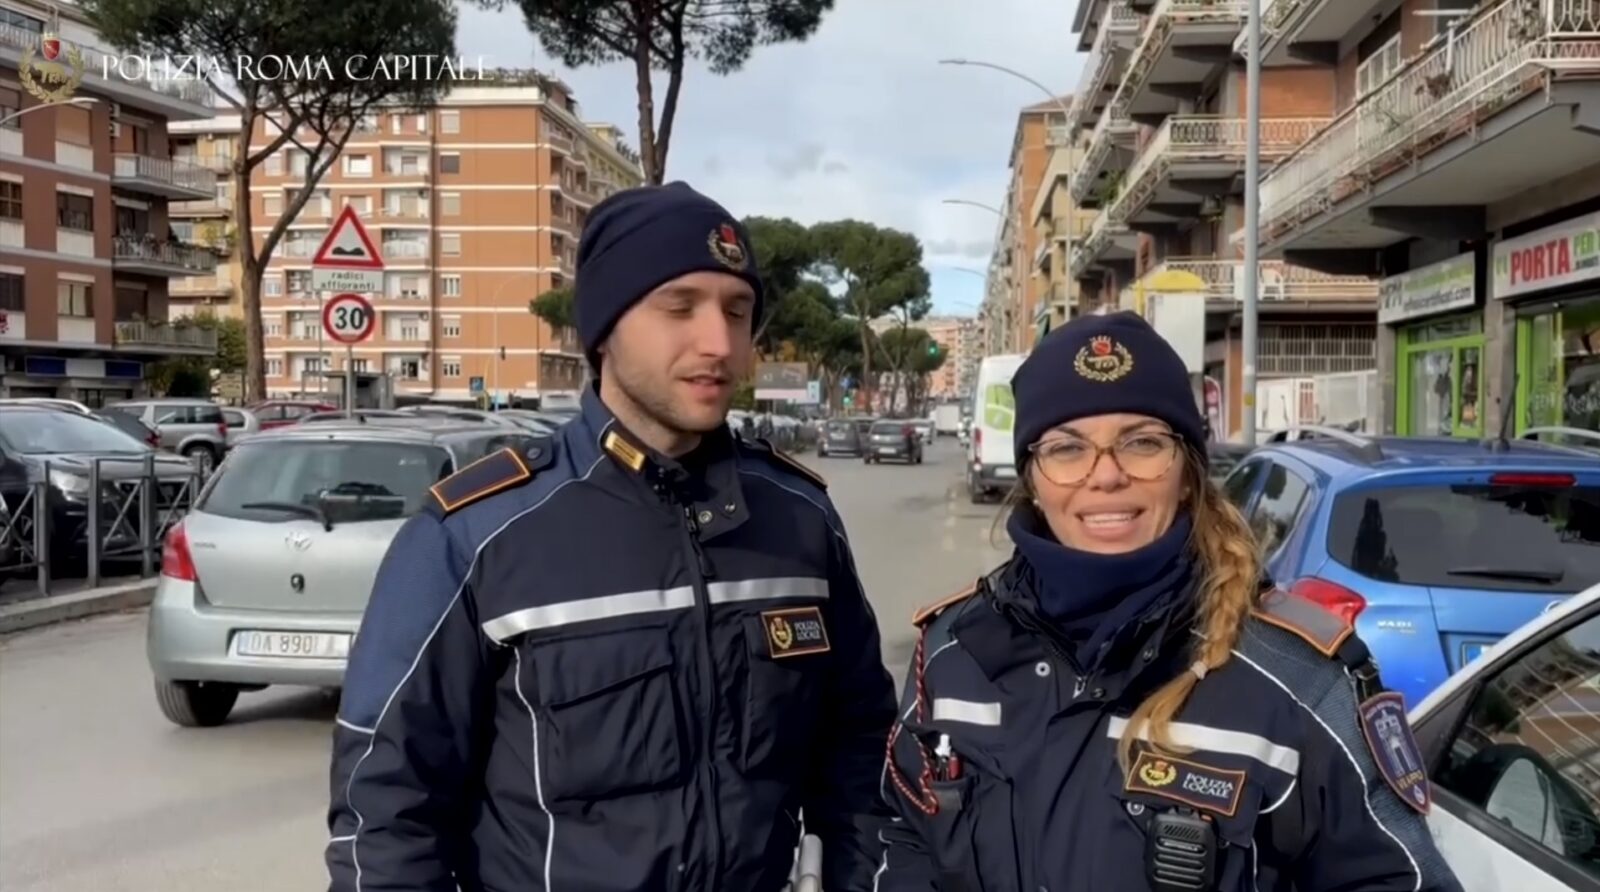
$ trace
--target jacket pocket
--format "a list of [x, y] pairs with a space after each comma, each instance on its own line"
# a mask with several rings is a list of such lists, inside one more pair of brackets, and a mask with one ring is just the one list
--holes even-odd
[[[1214, 851], [1214, 888], [1222, 892], [1255, 892], [1255, 832], [1263, 799], [1263, 789], [1243, 772], [1231, 775], [1213, 768], [1197, 775], [1180, 767], [1190, 760], [1174, 757], [1164, 760], [1150, 759], [1150, 770], [1141, 789], [1129, 789], [1123, 775], [1114, 767], [1107, 777], [1108, 805], [1107, 837], [1097, 842], [1105, 872], [1094, 879], [1109, 882], [1133, 869], [1147, 877], [1154, 824], [1159, 813], [1181, 810], [1199, 817], [1210, 827], [1211, 845]], [[1238, 790], [1226, 789], [1230, 777], [1237, 777]], [[1193, 842], [1186, 835], [1177, 842], [1181, 847]], [[1144, 763], [1135, 763], [1136, 772]]]
[[745, 689], [743, 727], [739, 757], [740, 768], [746, 775], [788, 776], [819, 743], [817, 731], [821, 723], [820, 705], [832, 654], [818, 651], [775, 657], [763, 615], [743, 617], [743, 650], [745, 657]]
[[529, 644], [536, 671], [537, 706], [542, 714], [535, 721], [538, 768], [545, 797], [558, 800], [595, 800], [672, 787], [682, 782], [685, 769], [684, 732], [673, 670], [674, 660], [666, 627], [658, 626]]
[[1021, 892], [1021, 880], [1017, 831], [1014, 814], [1014, 791], [1010, 780], [995, 776], [964, 759], [963, 775], [955, 780], [935, 780], [932, 786], [941, 803], [939, 811], [927, 819], [929, 837], [926, 841], [937, 867], [939, 888], [967, 892]]

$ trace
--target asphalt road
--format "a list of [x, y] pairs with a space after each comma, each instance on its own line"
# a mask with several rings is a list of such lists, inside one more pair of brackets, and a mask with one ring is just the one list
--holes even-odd
[[[272, 689], [243, 696], [227, 726], [202, 730], [179, 729], [164, 721], [154, 703], [143, 650], [143, 614], [122, 614], [23, 633], [0, 641], [0, 888], [8, 892], [303, 892], [326, 887], [322, 862], [330, 730], [336, 704], [314, 690]], [[1005, 556], [990, 538], [996, 507], [970, 505], [960, 482], [960, 456], [952, 441], [939, 441], [922, 466], [864, 465], [857, 459], [806, 459], [825, 476], [848, 529], [861, 573], [883, 629], [885, 658], [898, 678], [903, 672], [914, 642], [909, 617], [914, 608], [965, 586]]]

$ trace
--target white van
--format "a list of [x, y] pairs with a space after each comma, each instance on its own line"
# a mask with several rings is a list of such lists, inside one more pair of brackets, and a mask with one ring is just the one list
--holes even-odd
[[967, 485], [972, 503], [977, 504], [986, 499], [1003, 496], [1015, 483], [1017, 475], [1013, 450], [1015, 406], [1011, 385], [1012, 378], [1026, 357], [1021, 354], [987, 356], [980, 363], [973, 397], [972, 424], [967, 451]]

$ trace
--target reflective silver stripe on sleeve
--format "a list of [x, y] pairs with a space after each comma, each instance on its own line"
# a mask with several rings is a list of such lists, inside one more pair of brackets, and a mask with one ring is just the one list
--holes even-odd
[[523, 609], [483, 622], [482, 627], [486, 635], [499, 644], [519, 634], [540, 629], [546, 629], [584, 622], [631, 615], [679, 610], [693, 607], [695, 602], [694, 589], [688, 585], [671, 589], [641, 591], [570, 601]]
[[829, 596], [829, 585], [826, 579], [814, 577], [775, 577], [723, 582], [712, 582], [707, 586], [710, 603], [719, 604], [764, 600], [825, 599]]
[[997, 727], [1001, 724], [1002, 714], [1001, 704], [997, 702], [979, 702], [948, 698], [934, 698], [932, 702], [932, 719], [936, 721], [941, 720], [993, 727]]
[[[1269, 767], [1297, 777], [1301, 756], [1299, 751], [1253, 734], [1190, 723], [1174, 722], [1169, 726], [1171, 741], [1178, 746], [1247, 757]], [[1120, 740], [1129, 724], [1125, 718], [1114, 717], [1108, 722], [1107, 737]], [[1141, 739], [1148, 739], [1148, 734], [1141, 734]]]

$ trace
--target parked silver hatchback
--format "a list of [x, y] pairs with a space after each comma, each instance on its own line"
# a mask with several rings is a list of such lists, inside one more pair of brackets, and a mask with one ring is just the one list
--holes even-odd
[[395, 533], [423, 505], [432, 485], [453, 471], [502, 447], [526, 450], [536, 439], [528, 433], [479, 425], [380, 426], [356, 422], [290, 426], [264, 431], [240, 442], [220, 466], [193, 509], [165, 539], [157, 589], [148, 619], [147, 647], [158, 703], [167, 719], [184, 726], [214, 726], [226, 720], [240, 692], [280, 684], [334, 687], [341, 685], [347, 657], [382, 560]]

